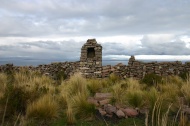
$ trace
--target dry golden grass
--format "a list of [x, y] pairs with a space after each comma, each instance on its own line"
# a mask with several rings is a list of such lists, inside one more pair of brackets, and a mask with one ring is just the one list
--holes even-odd
[[77, 118], [82, 119], [87, 119], [92, 118], [94, 117], [95, 109], [95, 105], [87, 102], [87, 100], [88, 96], [86, 94], [82, 93], [79, 93], [77, 94], [71, 98], [71, 101], [72, 107], [75, 113]]
[[[178, 98], [184, 96], [187, 102], [190, 104], [190, 78], [185, 82], [177, 76], [167, 77], [169, 78], [164, 78], [163, 83], [150, 87], [146, 87], [142, 84], [139, 83], [139, 81], [132, 78], [129, 78], [125, 80], [120, 80], [116, 75], [111, 75], [109, 78], [100, 80], [96, 79], [85, 79], [78, 73], [72, 76], [69, 80], [61, 82], [61, 86], [54, 85], [54, 81], [47, 76], [39, 75], [35, 72], [29, 72], [24, 69], [20, 72], [14, 74], [14, 87], [18, 87], [29, 93], [28, 95], [32, 95], [37, 94], [38, 96], [31, 100], [30, 98], [29, 103], [26, 112], [26, 116], [21, 115], [20, 121], [23, 117], [24, 119], [29, 121], [35, 119], [48, 121], [59, 117], [59, 112], [62, 112], [66, 118], [68, 124], [74, 124], [77, 120], [82, 119], [86, 119], [94, 116], [95, 106], [87, 102], [87, 98], [91, 95], [92, 96], [97, 92], [111, 92], [116, 103], [120, 104], [123, 106], [129, 106], [141, 108], [147, 107], [150, 110], [149, 117], [152, 116], [153, 122], [152, 124], [156, 124], [157, 126], [166, 125], [168, 124], [168, 117], [169, 113], [173, 108], [174, 105], [179, 110]], [[6, 74], [0, 73], [0, 99], [5, 94], [7, 87], [7, 83], [8, 79]], [[181, 119], [182, 124], [185, 119]], [[18, 113], [14, 116], [18, 116]], [[171, 107], [171, 102], [173, 103]]]
[[65, 84], [63, 81], [61, 88], [62, 86], [62, 89], [70, 95], [74, 95], [78, 93], [87, 93], [87, 82], [85, 78], [84, 79], [80, 73], [76, 73], [78, 74], [74, 74]]
[[190, 82], [189, 81], [185, 83], [184, 83], [181, 88], [181, 92], [182, 92], [187, 102], [190, 104]]
[[101, 91], [103, 87], [101, 81], [101, 80], [94, 79], [90, 79], [88, 80], [87, 81], [87, 87], [91, 94], [92, 95], [93, 95], [98, 92], [102, 92]]
[[30, 105], [29, 103], [27, 107], [26, 114], [27, 118], [29, 119], [33, 118], [31, 119], [44, 120], [42, 121], [47, 120], [51, 120], [57, 118], [59, 115], [59, 106], [57, 102], [53, 97], [54, 96], [52, 96], [48, 94], [49, 95], [43, 95], [45, 96], [41, 97], [32, 103]]
[[2, 98], [5, 92], [7, 83], [7, 75], [3, 73], [0, 73], [0, 98]]
[[74, 124], [76, 122], [75, 115], [75, 114], [71, 105], [69, 103], [66, 110], [66, 115], [67, 123], [70, 125]]

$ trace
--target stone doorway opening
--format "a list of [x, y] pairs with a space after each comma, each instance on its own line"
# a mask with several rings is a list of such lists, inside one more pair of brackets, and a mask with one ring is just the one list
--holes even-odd
[[93, 48], [88, 48], [87, 51], [87, 58], [94, 58], [95, 56], [95, 49]]

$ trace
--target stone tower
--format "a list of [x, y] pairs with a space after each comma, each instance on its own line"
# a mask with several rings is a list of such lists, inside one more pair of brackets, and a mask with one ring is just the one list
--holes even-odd
[[96, 39], [88, 39], [86, 43], [82, 46], [81, 50], [80, 65], [80, 70], [84, 76], [88, 78], [89, 77], [97, 77], [95, 78], [101, 77], [102, 61], [102, 47], [101, 45], [97, 43]]

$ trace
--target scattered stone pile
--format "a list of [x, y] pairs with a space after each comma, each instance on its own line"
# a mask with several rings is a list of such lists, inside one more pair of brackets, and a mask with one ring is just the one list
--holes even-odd
[[88, 98], [88, 102], [94, 104], [101, 115], [107, 117], [112, 118], [114, 114], [115, 115], [119, 118], [122, 118], [135, 117], [139, 115], [139, 113], [136, 109], [132, 108], [125, 107], [115, 106], [110, 104], [110, 101], [112, 97], [112, 94], [110, 93], [96, 93], [94, 97], [90, 97]]

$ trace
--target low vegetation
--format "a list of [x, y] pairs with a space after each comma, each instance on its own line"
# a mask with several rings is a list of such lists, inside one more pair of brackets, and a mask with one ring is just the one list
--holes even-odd
[[[8, 126], [16, 125], [25, 126], [37, 126], [41, 125], [56, 126], [70, 125], [101, 126], [107, 125], [126, 126], [169, 126], [190, 126], [189, 118], [184, 110], [190, 106], [190, 80], [188, 75], [180, 75], [182, 78], [178, 76], [161, 77], [153, 74], [147, 75], [140, 81], [132, 78], [122, 79], [113, 74], [108, 78], [104, 79], [85, 79], [79, 74], [74, 74], [71, 78], [64, 81], [65, 76], [58, 76], [57, 80], [53, 80], [48, 77], [37, 72], [34, 72], [24, 69], [19, 72], [0, 73], [0, 124]], [[93, 97], [97, 93], [111, 93], [112, 97], [108, 104], [116, 105], [134, 108], [140, 112], [143, 110], [147, 110], [146, 112], [137, 117], [124, 119], [103, 117], [99, 118], [99, 114], [96, 105], [88, 102], [88, 97]]]

